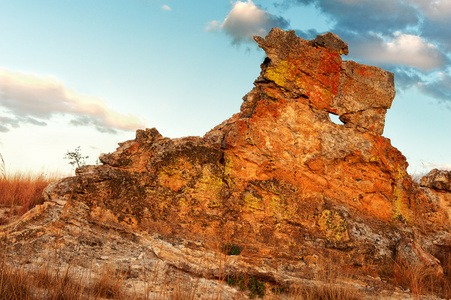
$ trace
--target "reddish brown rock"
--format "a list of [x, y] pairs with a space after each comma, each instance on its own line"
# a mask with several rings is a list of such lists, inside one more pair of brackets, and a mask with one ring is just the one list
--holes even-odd
[[347, 43], [341, 40], [338, 36], [333, 33], [329, 32], [326, 33], [322, 35], [318, 35], [313, 41], [312, 39], [312, 45], [316, 47], [322, 47], [327, 48], [338, 53], [339, 55], [343, 54], [347, 55], [349, 52]]
[[[265, 91], [267, 97], [275, 99], [284, 98], [298, 99], [314, 108], [342, 116], [347, 115], [342, 120], [350, 127], [356, 127], [365, 131], [373, 131], [382, 135], [383, 131], [386, 109], [390, 108], [395, 95], [393, 74], [371, 66], [362, 65], [351, 61], [343, 62], [339, 54], [347, 52], [347, 45], [334, 35], [333, 42], [328, 42], [324, 36], [329, 35], [318, 36], [313, 45], [318, 47], [311, 47], [312, 43], [296, 37], [294, 31], [285, 32], [276, 28], [270, 32], [266, 38], [255, 37], [260, 47], [264, 49], [268, 57], [264, 64], [260, 81], [266, 80], [275, 84], [276, 91]], [[326, 46], [332, 43], [332, 49]], [[279, 46], [283, 43], [284, 47]]]
[[[391, 106], [395, 93], [392, 74], [378, 68], [342, 60], [340, 54], [348, 52], [346, 44], [331, 34], [309, 41], [298, 38], [293, 31], [284, 32], [276, 27], [264, 38], [254, 38], [268, 55], [261, 66], [262, 70], [253, 90], [245, 96], [240, 112], [211, 130], [204, 137], [164, 138], [154, 129], [138, 130], [135, 139], [121, 144], [115, 153], [100, 156], [103, 166], [88, 166], [77, 169], [76, 175], [49, 186], [46, 192], [47, 202], [4, 230], [2, 236], [19, 251], [29, 251], [39, 258], [41, 245], [57, 240], [72, 241], [61, 249], [61, 260], [70, 252], [74, 260], [82, 262], [107, 256], [119, 266], [127, 251], [137, 257], [142, 256], [163, 261], [171, 267], [215, 281], [223, 276], [244, 272], [261, 279], [269, 285], [289, 286], [304, 281], [307, 270], [317, 271], [330, 266], [319, 263], [327, 257], [339, 266], [359, 266], [368, 271], [377, 271], [382, 263], [401, 256], [412, 262], [428, 257], [426, 249], [400, 244], [401, 237], [407, 237], [419, 246], [427, 236], [433, 236], [449, 229], [449, 222], [436, 204], [413, 183], [406, 170], [408, 165], [404, 156], [382, 135], [386, 110]], [[226, 262], [220, 262], [220, 250], [230, 242], [242, 249], [239, 256]], [[131, 269], [146, 268], [144, 262], [130, 261], [125, 265]], [[330, 120], [329, 113], [339, 115], [346, 125], [337, 125]], [[103, 241], [110, 233], [115, 241]], [[441, 268], [437, 261], [431, 268]], [[183, 257], [183, 263], [176, 262]]]

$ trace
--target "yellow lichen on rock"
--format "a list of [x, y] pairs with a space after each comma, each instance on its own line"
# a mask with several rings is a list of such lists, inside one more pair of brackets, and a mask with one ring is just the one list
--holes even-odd
[[347, 222], [338, 212], [329, 210], [324, 210], [319, 217], [318, 224], [322, 232], [325, 236], [327, 240], [341, 241], [349, 239], [347, 232]]
[[252, 210], [257, 210], [261, 209], [262, 198], [257, 197], [252, 193], [251, 192], [247, 192], [244, 196], [244, 201], [247, 207], [248, 207]]
[[396, 184], [393, 188], [393, 194], [394, 198], [393, 207], [394, 213], [393, 217], [394, 221], [404, 221], [408, 223], [412, 223], [413, 217], [411, 210], [408, 208], [407, 203], [409, 201], [408, 196], [404, 189], [403, 184], [404, 178], [404, 174], [398, 166], [396, 180]]
[[268, 68], [267, 71], [266, 75], [269, 80], [271, 80], [279, 86], [284, 88], [288, 88], [287, 83], [287, 82], [292, 80], [288, 77], [295, 69], [294, 65], [288, 61], [281, 61], [278, 66]]
[[197, 198], [200, 201], [206, 204], [211, 207], [217, 207], [221, 205], [220, 198], [220, 193], [224, 183], [223, 179], [214, 174], [211, 169], [206, 165], [202, 170], [202, 176], [198, 180], [192, 192], [193, 197]]
[[180, 158], [177, 162], [168, 166], [162, 167], [159, 172], [159, 181], [161, 185], [171, 189], [176, 192], [182, 189], [191, 178], [190, 171], [192, 167], [193, 167], [191, 163]]

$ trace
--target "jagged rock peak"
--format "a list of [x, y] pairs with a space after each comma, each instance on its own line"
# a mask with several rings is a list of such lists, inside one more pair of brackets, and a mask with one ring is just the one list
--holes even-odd
[[[273, 98], [305, 98], [313, 108], [323, 110], [333, 114], [339, 115], [341, 120], [348, 126], [363, 131], [371, 131], [382, 135], [384, 127], [386, 110], [390, 108], [395, 95], [394, 80], [393, 74], [376, 67], [364, 65], [351, 61], [342, 61], [340, 54], [348, 54], [348, 45], [333, 33], [328, 33], [318, 36], [313, 41], [307, 41], [296, 36], [294, 31], [284, 31], [278, 28], [273, 28], [265, 38], [259, 37], [253, 38], [266, 53], [268, 58], [262, 66], [262, 73], [256, 84], [268, 81], [275, 83], [283, 93], [279, 92]], [[252, 110], [252, 102], [245, 98], [246, 103], [244, 107], [248, 115]]]

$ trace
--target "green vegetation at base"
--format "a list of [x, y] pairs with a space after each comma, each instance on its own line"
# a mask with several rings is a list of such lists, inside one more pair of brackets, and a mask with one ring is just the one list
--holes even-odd
[[222, 252], [226, 253], [228, 255], [239, 255], [241, 252], [242, 251], [240, 247], [236, 245], [231, 243], [227, 243], [222, 249]]
[[249, 299], [253, 299], [258, 296], [259, 298], [263, 298], [265, 294], [266, 290], [266, 288], [263, 282], [259, 281], [256, 277], [250, 277], [249, 280], [246, 276], [240, 275], [231, 275], [226, 278], [227, 285], [228, 284], [234, 287], [234, 286], [238, 286], [241, 291], [246, 291], [246, 287], [250, 292]]

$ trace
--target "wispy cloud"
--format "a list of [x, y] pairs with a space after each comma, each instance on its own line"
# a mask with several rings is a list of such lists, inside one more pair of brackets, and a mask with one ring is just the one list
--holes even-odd
[[[449, 36], [449, 29], [451, 25], [451, 0], [355, 0], [279, 0], [275, 5], [282, 9], [286, 9], [293, 5], [313, 5], [325, 16], [330, 20], [330, 30], [337, 34], [349, 44], [350, 55], [360, 61], [379, 65], [395, 73], [398, 87], [405, 87], [418, 86], [425, 93], [433, 97], [451, 102], [450, 72], [451, 68], [451, 40]], [[313, 28], [299, 28], [298, 32], [305, 38], [314, 38], [317, 31]], [[442, 77], [434, 76], [441, 71]], [[438, 77], [436, 82], [429, 79]]]
[[134, 130], [145, 127], [145, 122], [132, 114], [122, 113], [118, 112], [108, 107], [107, 102], [94, 96], [81, 95], [66, 87], [62, 81], [56, 78], [49, 76], [42, 76], [34, 74], [11, 71], [4, 68], [0, 68], [0, 107], [4, 112], [8, 113], [8, 117], [1, 117], [0, 131], [7, 131], [26, 123], [41, 126], [46, 126], [48, 121], [55, 115], [64, 115], [72, 118], [71, 123], [77, 126], [92, 126], [102, 132], [109, 132], [113, 133], [117, 130]]
[[172, 10], [170, 6], [166, 5], [163, 5], [162, 8], [163, 10], [167, 10], [168, 11]]
[[423, 163], [423, 167], [427, 169], [431, 169], [433, 168], [443, 170], [451, 170], [451, 164], [441, 164], [427, 163]]
[[451, 76], [446, 73], [439, 73], [439, 78], [431, 82], [419, 82], [417, 86], [418, 86], [420, 90], [426, 93], [431, 95], [437, 99], [444, 101], [448, 101], [447, 104], [451, 106]]
[[232, 38], [232, 44], [239, 44], [245, 42], [253, 41], [253, 36], [264, 36], [274, 27], [287, 28], [289, 24], [283, 17], [273, 15], [254, 4], [251, 0], [246, 2], [238, 1], [234, 2], [231, 10], [224, 20], [223, 22], [215, 20], [207, 24], [206, 30], [211, 31], [223, 31]]

